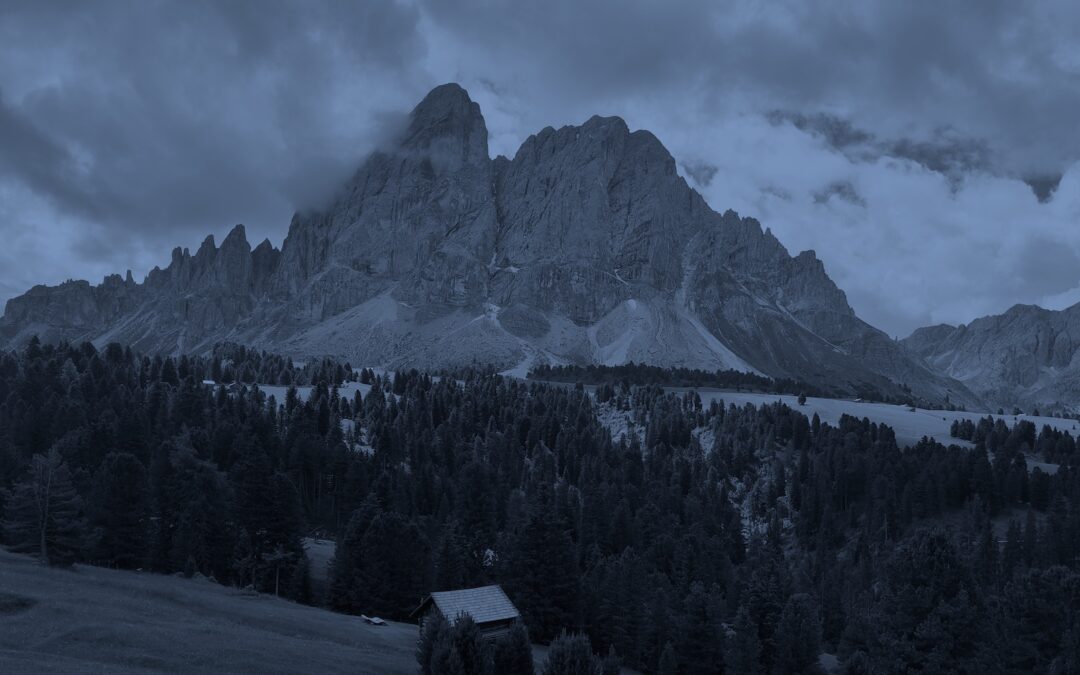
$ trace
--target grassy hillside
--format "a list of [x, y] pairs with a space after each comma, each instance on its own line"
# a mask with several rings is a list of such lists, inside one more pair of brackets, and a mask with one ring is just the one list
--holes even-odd
[[[901, 446], [913, 445], [926, 435], [944, 444], [971, 445], [967, 442], [950, 436], [950, 427], [953, 421], [968, 419], [975, 421], [987, 416], [1004, 420], [1010, 427], [1023, 420], [1032, 422], [1038, 430], [1045, 425], [1076, 435], [1080, 429], [1080, 423], [1073, 419], [1026, 415], [1000, 415], [984, 412], [972, 412], [918, 409], [911, 411], [907, 406], [842, 399], [807, 397], [805, 405], [800, 406], [796, 396], [775, 394], [768, 394], [697, 389], [703, 403], [707, 405], [714, 400], [722, 400], [726, 404], [761, 406], [779, 401], [809, 417], [817, 413], [822, 421], [835, 426], [842, 415], [849, 415], [859, 418], [868, 418], [873, 422], [890, 426], [895, 432], [897, 444]], [[686, 391], [686, 389], [671, 389], [675, 391]]]
[[0, 673], [134, 673], [157, 672], [227, 673], [242, 672], [277, 673], [415, 673], [414, 646], [418, 628], [405, 623], [373, 628], [357, 618], [299, 605], [264, 595], [251, 594], [206, 581], [78, 566], [70, 570], [44, 568], [31, 558], [0, 551]]

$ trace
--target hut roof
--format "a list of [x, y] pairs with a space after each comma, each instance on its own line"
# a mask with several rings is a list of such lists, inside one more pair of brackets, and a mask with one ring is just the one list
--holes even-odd
[[413, 614], [422, 614], [432, 602], [446, 619], [453, 623], [460, 614], [468, 614], [477, 624], [515, 619], [521, 615], [499, 585], [491, 585], [474, 588], [431, 593]]

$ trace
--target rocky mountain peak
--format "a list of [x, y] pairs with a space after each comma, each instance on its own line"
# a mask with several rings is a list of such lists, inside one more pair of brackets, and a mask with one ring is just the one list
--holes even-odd
[[655, 134], [630, 128], [621, 117], [593, 116], [579, 126], [548, 127], [529, 137], [512, 157], [489, 158], [487, 129], [481, 109], [458, 84], [435, 87], [410, 113], [407, 126], [394, 142], [369, 156], [325, 208], [295, 214], [280, 252], [268, 240], [251, 249], [242, 225], [235, 226], [218, 248], [209, 236], [194, 255], [177, 247], [166, 270], [155, 268], [141, 286], [111, 278], [98, 288], [86, 284], [37, 289], [9, 303], [0, 334], [11, 345], [36, 332], [47, 338], [123, 340], [150, 351], [198, 351], [225, 339], [299, 356], [335, 355], [363, 365], [453, 367], [479, 362], [520, 370], [538, 362], [615, 363], [635, 362], [709, 369], [735, 368], [806, 381], [844, 391], [876, 391], [900, 397], [902, 382], [928, 400], [974, 400], [959, 384], [934, 375], [882, 333], [860, 321], [812, 251], [794, 257], [756, 220], [729, 211], [719, 215], [678, 175], [674, 159]]
[[422, 152], [430, 155], [435, 166], [442, 164], [451, 169], [456, 169], [462, 164], [473, 164], [489, 161], [488, 148], [488, 132], [479, 105], [472, 101], [465, 89], [454, 82], [435, 87], [411, 112], [408, 126], [400, 144], [402, 149]]

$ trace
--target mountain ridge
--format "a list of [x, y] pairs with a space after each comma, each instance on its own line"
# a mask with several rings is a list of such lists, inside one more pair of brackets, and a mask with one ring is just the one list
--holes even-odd
[[306, 356], [332, 355], [371, 365], [453, 367], [482, 362], [520, 372], [537, 362], [614, 363], [630, 361], [711, 369], [732, 368], [801, 379], [848, 393], [870, 392], [978, 407], [979, 398], [959, 382], [939, 375], [883, 333], [860, 320], [812, 250], [793, 255], [755, 219], [713, 210], [677, 173], [675, 160], [653, 133], [630, 129], [622, 118], [593, 116], [581, 126], [547, 127], [528, 137], [512, 158], [489, 156], [486, 125], [479, 107], [458, 84], [437, 86], [417, 105], [396, 142], [372, 153], [324, 208], [295, 213], [280, 250], [265, 241], [252, 250], [240, 225], [217, 246], [209, 236], [194, 255], [178, 247], [166, 269], [154, 268], [142, 284], [112, 275], [96, 288], [84, 281], [34, 289], [8, 302], [0, 327], [0, 338], [14, 346], [34, 333], [50, 339], [128, 342], [143, 350], [172, 353], [204, 350], [225, 339]]
[[1076, 413], [1080, 399], [1080, 303], [1061, 310], [1052, 310], [1030, 304], [1016, 304], [1001, 314], [977, 318], [969, 323], [957, 325], [941, 324], [920, 328], [902, 340], [903, 345], [938, 370], [966, 384], [989, 404], [1009, 408], [1016, 405]]

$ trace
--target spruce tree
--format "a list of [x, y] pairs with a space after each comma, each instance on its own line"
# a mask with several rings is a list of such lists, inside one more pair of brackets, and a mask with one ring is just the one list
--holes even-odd
[[661, 653], [658, 666], [656, 671], [658, 675], [678, 675], [678, 662], [674, 646], [668, 642]]
[[593, 654], [589, 638], [582, 634], [569, 634], [563, 633], [550, 645], [546, 662], [542, 671], [542, 675], [603, 675], [603, 668], [601, 660]]
[[511, 629], [509, 633], [495, 642], [493, 655], [494, 671], [497, 675], [534, 675], [534, 665], [531, 644], [526, 627], [522, 622], [518, 621]]
[[677, 650], [682, 666], [682, 672], [688, 675], [709, 675], [722, 671], [724, 661], [724, 637], [719, 618], [712, 608], [709, 595], [699, 581], [693, 585], [685, 601], [682, 625], [680, 630]]
[[607, 654], [602, 661], [602, 669], [603, 675], [619, 675], [622, 671], [622, 660], [616, 652], [614, 646], [610, 646]]
[[367, 593], [366, 582], [363, 577], [364, 560], [363, 539], [373, 520], [383, 512], [373, 497], [369, 496], [360, 507], [351, 514], [343, 536], [339, 537], [330, 567], [328, 599], [328, 604], [335, 610], [357, 614], [363, 613], [366, 609]]
[[212, 576], [221, 581], [229, 580], [231, 572], [231, 554], [234, 546], [228, 532], [228, 485], [223, 474], [210, 463], [199, 459], [187, 448], [182, 448], [173, 455], [174, 474], [171, 490], [172, 511], [166, 525], [172, 532], [169, 557], [173, 571], [189, 568], [206, 576]]
[[127, 453], [111, 453], [105, 457], [94, 478], [89, 510], [93, 542], [90, 556], [96, 563], [123, 568], [135, 568], [142, 565], [148, 553], [149, 535], [149, 504], [146, 469], [136, 457]]
[[6, 537], [14, 551], [34, 554], [46, 565], [69, 566], [79, 557], [85, 543], [83, 539], [84, 525], [83, 504], [73, 485], [69, 469], [55, 448], [46, 455], [34, 455], [24, 478], [5, 493], [5, 518], [3, 523]]
[[801, 673], [814, 673], [820, 671], [819, 660], [821, 632], [819, 611], [816, 604], [808, 594], [796, 593], [789, 598], [785, 605], [777, 627], [777, 653], [772, 671], [780, 675], [795, 675]]
[[482, 636], [478, 627], [470, 615], [462, 615], [457, 618], [451, 630], [453, 646], [452, 651], [459, 656], [462, 667], [462, 672], [468, 675], [493, 675], [492, 646], [490, 642]]
[[761, 671], [760, 659], [761, 651], [757, 625], [753, 621], [746, 606], [741, 606], [736, 615], [733, 626], [734, 634], [728, 644], [728, 649], [725, 655], [725, 662], [730, 672], [748, 675], [755, 675]]
[[527, 623], [536, 637], [541, 640], [549, 639], [563, 630], [576, 625], [580, 592], [579, 581], [580, 577], [575, 546], [569, 534], [556, 519], [551, 510], [535, 505], [513, 551], [512, 577], [508, 581], [514, 596], [521, 598]]
[[445, 636], [449, 630], [449, 625], [440, 612], [433, 612], [424, 619], [417, 644], [416, 657], [422, 675], [429, 675], [432, 671], [432, 666], [440, 640], [445, 640]]

